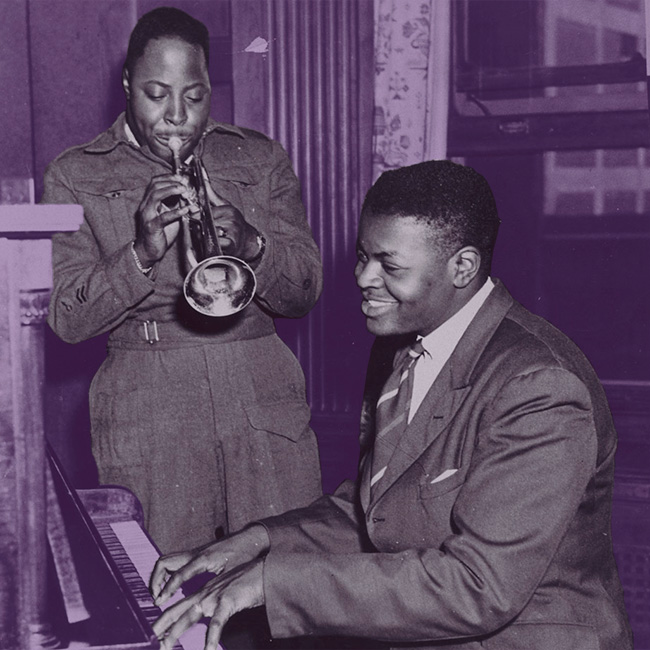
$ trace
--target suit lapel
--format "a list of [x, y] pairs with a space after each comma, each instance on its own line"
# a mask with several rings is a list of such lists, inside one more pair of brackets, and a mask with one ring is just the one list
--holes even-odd
[[365, 513], [368, 509], [370, 504], [371, 490], [370, 486], [371, 478], [371, 470], [373, 459], [373, 450], [369, 449], [361, 461], [360, 470], [360, 479], [359, 494], [362, 508]]
[[403, 435], [387, 466], [386, 472], [374, 490], [372, 501], [379, 499], [408, 469], [422, 454], [425, 450], [431, 446], [448, 426], [464, 399], [470, 388], [468, 385], [456, 388], [452, 384], [450, 365], [446, 364], [439, 374]]

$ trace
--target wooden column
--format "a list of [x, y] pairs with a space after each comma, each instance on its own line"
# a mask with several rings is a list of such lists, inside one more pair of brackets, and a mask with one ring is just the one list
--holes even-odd
[[0, 587], [0, 647], [47, 647], [56, 643], [48, 626], [46, 590], [47, 561], [45, 498], [45, 444], [43, 414], [43, 334], [52, 280], [50, 236], [53, 232], [77, 229], [82, 219], [81, 206], [21, 206], [0, 206], [0, 300], [6, 308], [0, 311], [0, 467]]

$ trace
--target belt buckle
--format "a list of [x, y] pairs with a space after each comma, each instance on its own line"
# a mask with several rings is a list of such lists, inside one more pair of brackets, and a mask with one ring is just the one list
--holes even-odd
[[148, 320], [143, 322], [144, 334], [146, 339], [148, 343], [152, 345], [160, 340], [158, 333], [157, 324], [155, 320], [150, 321]]

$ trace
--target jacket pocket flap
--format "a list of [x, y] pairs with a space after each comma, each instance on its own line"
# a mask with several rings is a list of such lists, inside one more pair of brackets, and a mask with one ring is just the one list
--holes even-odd
[[77, 191], [96, 196], [104, 196], [108, 198], [116, 198], [125, 192], [140, 189], [144, 192], [145, 184], [139, 179], [125, 179], [119, 178], [99, 179], [94, 178], [90, 179], [82, 179], [77, 182]]
[[259, 176], [255, 164], [249, 167], [241, 166], [229, 166], [213, 169], [208, 169], [208, 174], [209, 178], [217, 178], [223, 180], [232, 182], [243, 185], [253, 185], [259, 183]]
[[309, 426], [310, 414], [309, 406], [303, 402], [293, 401], [262, 404], [256, 404], [245, 406], [245, 411], [250, 424], [255, 429], [280, 435], [294, 441], [298, 440]]

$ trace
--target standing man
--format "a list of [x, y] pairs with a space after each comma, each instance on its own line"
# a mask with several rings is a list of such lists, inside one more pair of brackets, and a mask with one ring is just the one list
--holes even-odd
[[304, 508], [253, 524], [237, 535], [202, 550], [160, 559], [152, 577], [152, 592], [160, 604], [186, 579], [206, 569], [217, 575], [202, 590], [169, 608], [153, 627], [168, 649], [176, 636], [203, 615], [212, 616], [206, 648], [215, 649], [224, 622], [237, 611], [264, 603], [274, 638], [312, 634], [367, 637], [392, 647], [516, 650], [632, 650], [632, 640], [612, 548], [610, 521], [616, 435], [602, 387], [585, 357], [567, 337], [517, 303], [499, 281], [490, 279], [491, 260], [499, 223], [494, 199], [485, 179], [470, 168], [445, 161], [432, 161], [384, 173], [366, 196], [359, 224], [356, 275], [368, 328], [377, 338], [369, 364], [361, 429], [362, 452], [359, 477]]
[[[306, 220], [297, 179], [282, 146], [259, 133], [214, 121], [209, 117], [211, 89], [208, 73], [209, 35], [205, 25], [179, 10], [162, 6], [142, 16], [132, 32], [122, 78], [127, 109], [108, 130], [89, 143], [69, 149], [52, 162], [46, 171], [43, 203], [82, 204], [85, 218], [79, 232], [54, 237], [54, 286], [48, 323], [63, 340], [73, 343], [110, 331], [107, 358], [94, 378], [90, 392], [92, 446], [101, 483], [130, 487], [143, 505], [146, 528], [163, 553], [211, 542], [218, 535], [238, 530], [249, 521], [307, 504], [321, 494], [319, 460], [300, 364], [275, 333], [274, 317], [303, 317], [317, 301], [323, 284], [320, 256]], [[180, 142], [180, 161], [199, 160], [216, 204], [212, 212], [223, 252], [247, 261], [257, 277], [257, 296], [244, 310], [224, 318], [209, 318], [191, 310], [183, 298], [185, 267], [179, 221], [190, 209], [188, 188], [173, 171], [172, 139]]]

